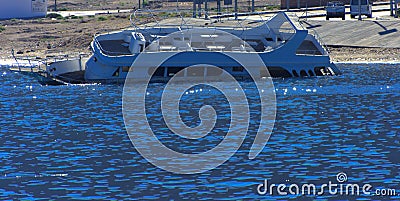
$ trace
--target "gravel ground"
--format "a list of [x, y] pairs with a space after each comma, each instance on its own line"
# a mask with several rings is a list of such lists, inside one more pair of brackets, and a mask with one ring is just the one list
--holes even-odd
[[54, 53], [63, 53], [80, 52], [89, 53], [89, 45], [95, 34], [108, 32], [130, 27], [129, 14], [118, 14], [114, 15], [110, 15], [86, 17], [81, 18], [49, 19], [17, 20], [12, 20], [0, 21], [5, 30], [0, 33], [0, 57], [10, 56], [12, 48], [18, 56], [38, 56], [43, 57], [46, 55]]
[[363, 62], [367, 61], [374, 62], [400, 62], [400, 48], [362, 48], [342, 47], [331, 47], [329, 48], [331, 55], [331, 57], [332, 61], [337, 62], [345, 62], [352, 61], [356, 62], [358, 61]]

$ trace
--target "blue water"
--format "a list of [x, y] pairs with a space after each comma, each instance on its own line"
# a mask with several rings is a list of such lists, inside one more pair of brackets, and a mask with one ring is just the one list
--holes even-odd
[[[123, 86], [109, 85], [41, 86], [32, 78], [0, 68], [0, 200], [8, 199], [45, 200], [51, 199], [108, 200], [133, 200], [154, 199], [237, 200], [241, 199], [286, 200], [290, 199], [311, 200], [400, 200], [400, 142], [400, 65], [366, 64], [341, 64], [342, 76], [299, 79], [274, 79], [277, 98], [277, 116], [272, 136], [263, 151], [253, 160], [248, 159], [248, 151], [254, 139], [260, 117], [258, 99], [252, 83], [242, 82], [250, 103], [251, 121], [248, 135], [242, 146], [234, 156], [217, 168], [200, 174], [183, 175], [167, 172], [150, 164], [135, 150], [126, 132], [122, 112], [122, 98]], [[170, 148], [181, 152], [194, 153], [209, 150], [221, 141], [229, 125], [229, 106], [222, 94], [205, 87], [199, 87], [197, 92], [183, 95], [181, 112], [183, 121], [192, 126], [199, 124], [198, 109], [204, 104], [219, 105], [218, 120], [215, 128], [209, 136], [199, 140], [184, 140], [170, 134], [161, 118], [158, 95], [164, 84], [151, 84], [149, 89], [147, 113], [150, 124], [157, 133], [158, 138]], [[361, 195], [357, 196], [334, 195], [312, 196], [297, 196], [261, 195], [257, 193], [257, 186], [266, 180], [278, 184], [294, 184], [313, 183], [317, 185], [336, 181], [336, 175], [340, 172], [346, 172], [349, 183], [370, 183], [374, 188], [397, 188], [396, 196]]]

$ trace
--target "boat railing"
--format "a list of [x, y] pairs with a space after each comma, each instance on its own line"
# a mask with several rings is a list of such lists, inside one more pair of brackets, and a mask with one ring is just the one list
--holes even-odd
[[329, 54], [330, 52], [326, 44], [319, 35], [318, 32], [313, 29], [309, 29], [309, 33], [314, 36], [315, 40], [316, 39], [319, 44], [321, 44], [321, 45], [325, 52]]
[[[140, 9], [135, 11], [131, 14], [130, 19], [131, 23], [135, 30], [144, 33], [148, 30], [145, 30], [151, 28], [153, 29], [153, 34], [158, 34], [154, 32], [157, 28], [161, 31], [161, 27], [178, 27], [181, 29], [190, 29], [196, 27], [200, 27], [194, 22], [198, 19], [202, 19], [206, 21], [202, 27], [213, 28], [220, 28], [218, 29], [228, 28], [236, 30], [243, 30], [254, 28], [254, 26], [248, 26], [244, 24], [250, 21], [250, 20], [256, 22], [265, 22], [267, 18], [260, 13], [241, 13], [240, 19], [236, 19], [232, 13], [226, 12], [220, 12], [208, 11], [202, 10], [198, 11], [204, 17], [200, 18], [193, 18], [194, 14], [192, 10], [158, 10], [144, 9]], [[215, 26], [215, 22], [222, 22], [224, 21], [235, 21], [234, 26]], [[180, 22], [172, 21], [173, 24], [165, 24], [164, 20], [172, 17], [176, 17], [180, 19]]]
[[20, 72], [36, 72], [34, 73], [41, 72], [45, 72], [46, 70], [46, 63], [43, 59], [36, 57], [31, 57], [27, 56], [23, 57], [19, 57], [13, 56], [13, 60], [14, 58], [15, 62], [11, 63], [9, 66], [10, 69], [17, 70]]
[[300, 30], [305, 30], [306, 28], [300, 23], [300, 19], [296, 13], [288, 12], [285, 14], [290, 18], [293, 25], [296, 28]]
[[297, 50], [296, 53], [298, 55], [313, 55], [311, 56], [321, 55], [321, 52], [318, 50]]
[[306, 29], [302, 24], [299, 17], [294, 13], [287, 13], [287, 15], [291, 18], [294, 23], [293, 24], [309, 31], [309, 32], [317, 41], [321, 45], [325, 52], [329, 54], [329, 50], [327, 46], [320, 36], [319, 35], [314, 29]]
[[[173, 17], [178, 17], [181, 19], [180, 26], [181, 26], [186, 23], [185, 22], [184, 18], [187, 17], [183, 10], [162, 10], [142, 9], [138, 9], [133, 12], [130, 17], [130, 21], [135, 30], [136, 31], [140, 30], [145, 31], [145, 29], [149, 27], [149, 26], [154, 28], [158, 27], [161, 28], [161, 26], [160, 22], [165, 19]], [[177, 26], [175, 23], [175, 27]], [[142, 26], [140, 25], [144, 25], [144, 27]], [[165, 26], [167, 25], [162, 25]]]
[[51, 62], [55, 62], [67, 60], [70, 60], [83, 57], [88, 56], [88, 54], [80, 52], [75, 52], [66, 54], [66, 53], [59, 52], [55, 51], [46, 51], [46, 56], [45, 60], [47, 63]]
[[12, 57], [15, 61], [8, 67], [12, 70], [20, 72], [27, 72], [36, 73], [41, 75], [45, 77], [51, 76], [49, 71], [47, 67], [53, 63], [56, 62], [77, 59], [77, 58], [81, 59], [88, 56], [88, 54], [82, 53], [72, 53], [68, 54], [59, 54], [53, 55], [51, 54], [46, 56], [46, 58], [34, 57], [24, 56], [26, 57]]

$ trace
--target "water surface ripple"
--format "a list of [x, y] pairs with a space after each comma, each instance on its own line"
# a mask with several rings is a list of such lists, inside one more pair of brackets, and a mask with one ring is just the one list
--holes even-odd
[[[340, 68], [343, 72], [342, 76], [299, 79], [274, 79], [277, 97], [277, 116], [273, 133], [266, 147], [254, 160], [248, 160], [248, 152], [253, 141], [259, 119], [259, 100], [252, 83], [242, 82], [249, 100], [252, 119], [248, 135], [238, 153], [218, 168], [197, 175], [178, 175], [164, 171], [148, 163], [133, 147], [125, 130], [122, 114], [122, 86], [108, 85], [41, 86], [32, 78], [0, 68], [0, 199], [35, 199], [126, 200], [161, 199], [232, 200], [245, 199], [286, 200], [291, 199], [314, 200], [313, 196], [279, 196], [257, 195], [256, 187], [266, 179], [276, 183], [311, 183], [320, 184], [336, 180], [336, 173], [345, 172], [348, 176], [348, 181], [352, 183], [369, 183], [375, 187], [397, 188], [399, 194], [400, 168], [399, 136], [400, 130], [400, 69], [398, 65], [371, 64], [341, 64]], [[169, 147], [181, 152], [194, 153], [209, 150], [223, 139], [229, 125], [229, 103], [221, 93], [205, 86], [199, 86], [183, 96], [181, 103], [181, 113], [183, 121], [191, 126], [199, 125], [198, 110], [204, 104], [218, 106], [218, 120], [215, 129], [207, 136], [198, 140], [181, 139], [167, 129], [161, 115], [159, 97], [163, 84], [152, 84], [149, 88], [147, 114], [150, 124], [161, 141]], [[320, 200], [368, 200], [377, 199], [400, 200], [399, 196], [382, 198], [370, 196], [334, 196], [325, 193]]]

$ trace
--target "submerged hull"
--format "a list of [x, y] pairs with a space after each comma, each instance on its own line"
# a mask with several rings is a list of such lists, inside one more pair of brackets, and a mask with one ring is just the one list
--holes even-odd
[[[136, 80], [147, 80], [150, 76], [152, 81], [166, 81], [179, 71], [187, 67], [197, 65], [208, 65], [217, 66], [238, 79], [250, 78], [249, 70], [239, 62], [232, 62], [228, 57], [233, 57], [239, 60], [250, 60], [256, 56], [262, 61], [250, 69], [258, 77], [300, 77], [334, 75], [340, 74], [339, 70], [331, 61], [328, 53], [319, 37], [303, 27], [284, 13], [279, 13], [273, 18], [258, 26], [243, 30], [220, 28], [186, 29], [182, 28], [176, 29], [169, 27], [160, 27], [148, 28], [142, 31], [134, 30], [127, 30], [96, 36], [91, 45], [93, 54], [86, 64], [85, 80], [91, 82], [109, 82], [113, 80], [119, 82], [124, 80], [132, 69], [136, 69], [133, 76]], [[153, 66], [141, 66], [144, 62], [138, 63], [140, 57], [145, 57], [148, 61], [157, 60], [163, 60], [155, 66], [159, 68], [153, 75]], [[138, 66], [145, 69], [137, 70]], [[203, 76], [208, 77], [204, 70]], [[186, 70], [182, 76], [187, 76]]]
[[[196, 28], [163, 26], [145, 28], [141, 30], [124, 30], [95, 36], [91, 44], [92, 56], [86, 60], [82, 58], [57, 62], [47, 65], [45, 80], [51, 79], [43, 82], [52, 83], [124, 83], [126, 79], [132, 79], [136, 81], [165, 82], [174, 77], [179, 77], [183, 79], [205, 79], [229, 74], [237, 79], [261, 79], [267, 77], [302, 77], [338, 75], [342, 72], [331, 62], [329, 54], [322, 41], [316, 33], [306, 29], [298, 22], [284, 13], [279, 13], [267, 21], [258, 22], [256, 26], [244, 29], [211, 27]], [[223, 73], [215, 72], [211, 74], [211, 66], [219, 68]], [[196, 66], [195, 70], [187, 68]]]
[[[167, 81], [176, 73], [180, 70], [184, 70], [185, 67], [192, 66], [199, 64], [217, 66], [223, 69], [238, 79], [246, 79], [251, 77], [247, 71], [240, 63], [234, 62], [230, 62], [225, 56], [227, 55], [214, 52], [195, 53], [189, 52], [182, 52], [174, 55], [174, 57], [164, 61], [162, 65], [158, 66], [159, 70], [155, 73], [150, 70], [155, 67], [149, 66], [140, 73], [136, 74], [135, 79], [140, 80], [145, 80], [152, 76], [152, 81]], [[301, 56], [302, 63], [289, 61], [283, 57], [275, 60], [270, 58], [277, 58], [273, 55], [279, 55], [279, 52], [263, 53], [262, 54], [254, 53], [262, 59], [263, 63], [268, 65], [254, 67], [260, 77], [300, 77], [334, 75], [341, 74], [336, 65], [330, 62], [329, 57], [315, 57]], [[128, 62], [116, 65], [111, 62], [107, 62], [107, 58], [103, 58], [93, 55], [87, 62], [86, 67], [85, 80], [95, 82], [109, 82], [113, 80], [116, 82], [123, 82], [132, 68], [135, 68], [135, 62], [136, 56], [129, 59], [133, 62]], [[237, 53], [235, 58], [239, 57], [245, 60], [252, 57], [247, 54], [243, 54]], [[148, 55], [151, 57], [164, 57], [160, 55]], [[262, 72], [263, 69], [268, 69], [268, 72]]]

